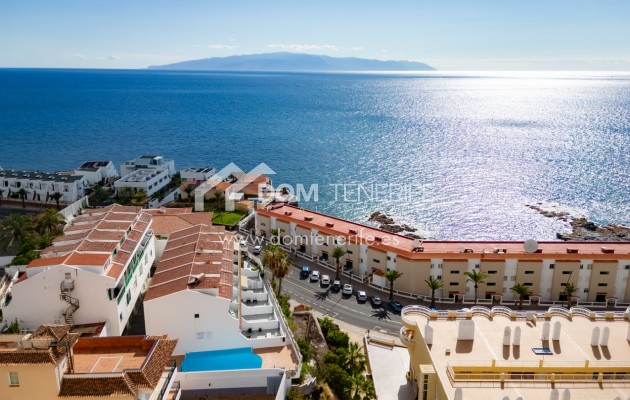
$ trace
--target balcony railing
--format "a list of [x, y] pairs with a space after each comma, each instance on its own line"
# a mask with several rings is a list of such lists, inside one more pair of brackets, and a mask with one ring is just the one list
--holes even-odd
[[166, 395], [170, 394], [177, 383], [177, 390], [180, 390], [179, 382], [173, 382], [173, 385], [169, 385], [171, 382], [173, 376], [177, 370], [175, 362], [170, 362], [166, 368], [168, 374], [165, 380], [161, 389], [160, 394], [158, 398], [160, 400], [166, 400]]

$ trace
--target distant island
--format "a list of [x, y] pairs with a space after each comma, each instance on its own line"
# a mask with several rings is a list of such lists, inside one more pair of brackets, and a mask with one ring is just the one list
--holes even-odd
[[210, 70], [233, 71], [432, 71], [436, 69], [424, 63], [408, 61], [386, 61], [356, 58], [354, 57], [342, 58], [320, 55], [280, 52], [272, 53], [218, 57], [186, 61], [165, 65], [148, 67], [149, 69], [170, 70]]

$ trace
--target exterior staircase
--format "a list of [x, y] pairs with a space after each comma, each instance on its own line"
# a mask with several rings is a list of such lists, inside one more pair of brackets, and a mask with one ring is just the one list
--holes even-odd
[[69, 295], [74, 289], [74, 281], [69, 282], [63, 281], [60, 286], [60, 296], [61, 300], [65, 301], [69, 306], [63, 314], [66, 323], [74, 326], [74, 320], [73, 316], [75, 312], [79, 309], [80, 305], [78, 299], [73, 297]]

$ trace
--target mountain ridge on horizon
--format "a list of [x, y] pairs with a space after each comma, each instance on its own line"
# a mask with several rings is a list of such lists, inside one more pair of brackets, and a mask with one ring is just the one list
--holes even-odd
[[150, 66], [146, 69], [171, 70], [217, 70], [250, 71], [436, 71], [434, 67], [424, 63], [404, 60], [385, 60], [365, 59], [354, 57], [335, 57], [303, 53], [281, 52], [267, 53], [208, 58], [178, 62], [164, 65]]

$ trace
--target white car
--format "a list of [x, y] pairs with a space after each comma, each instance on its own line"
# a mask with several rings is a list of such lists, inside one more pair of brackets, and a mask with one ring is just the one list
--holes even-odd
[[241, 240], [240, 243], [241, 250], [246, 250], [248, 245], [247, 242], [247, 240]]
[[367, 301], [367, 295], [365, 291], [358, 291], [356, 297], [358, 302], [363, 302]]
[[253, 253], [254, 255], [258, 255], [260, 254], [262, 250], [262, 246], [260, 245], [258, 245], [253, 248]]
[[310, 280], [311, 282], [315, 282], [319, 281], [320, 277], [320, 275], [319, 271], [313, 271], [311, 275], [310, 276]]
[[353, 288], [351, 284], [344, 284], [343, 286], [342, 293], [343, 295], [347, 295], [351, 296], [353, 292]]
[[330, 277], [327, 275], [322, 275], [320, 282], [320, 286], [323, 287], [327, 287], [330, 283]]

